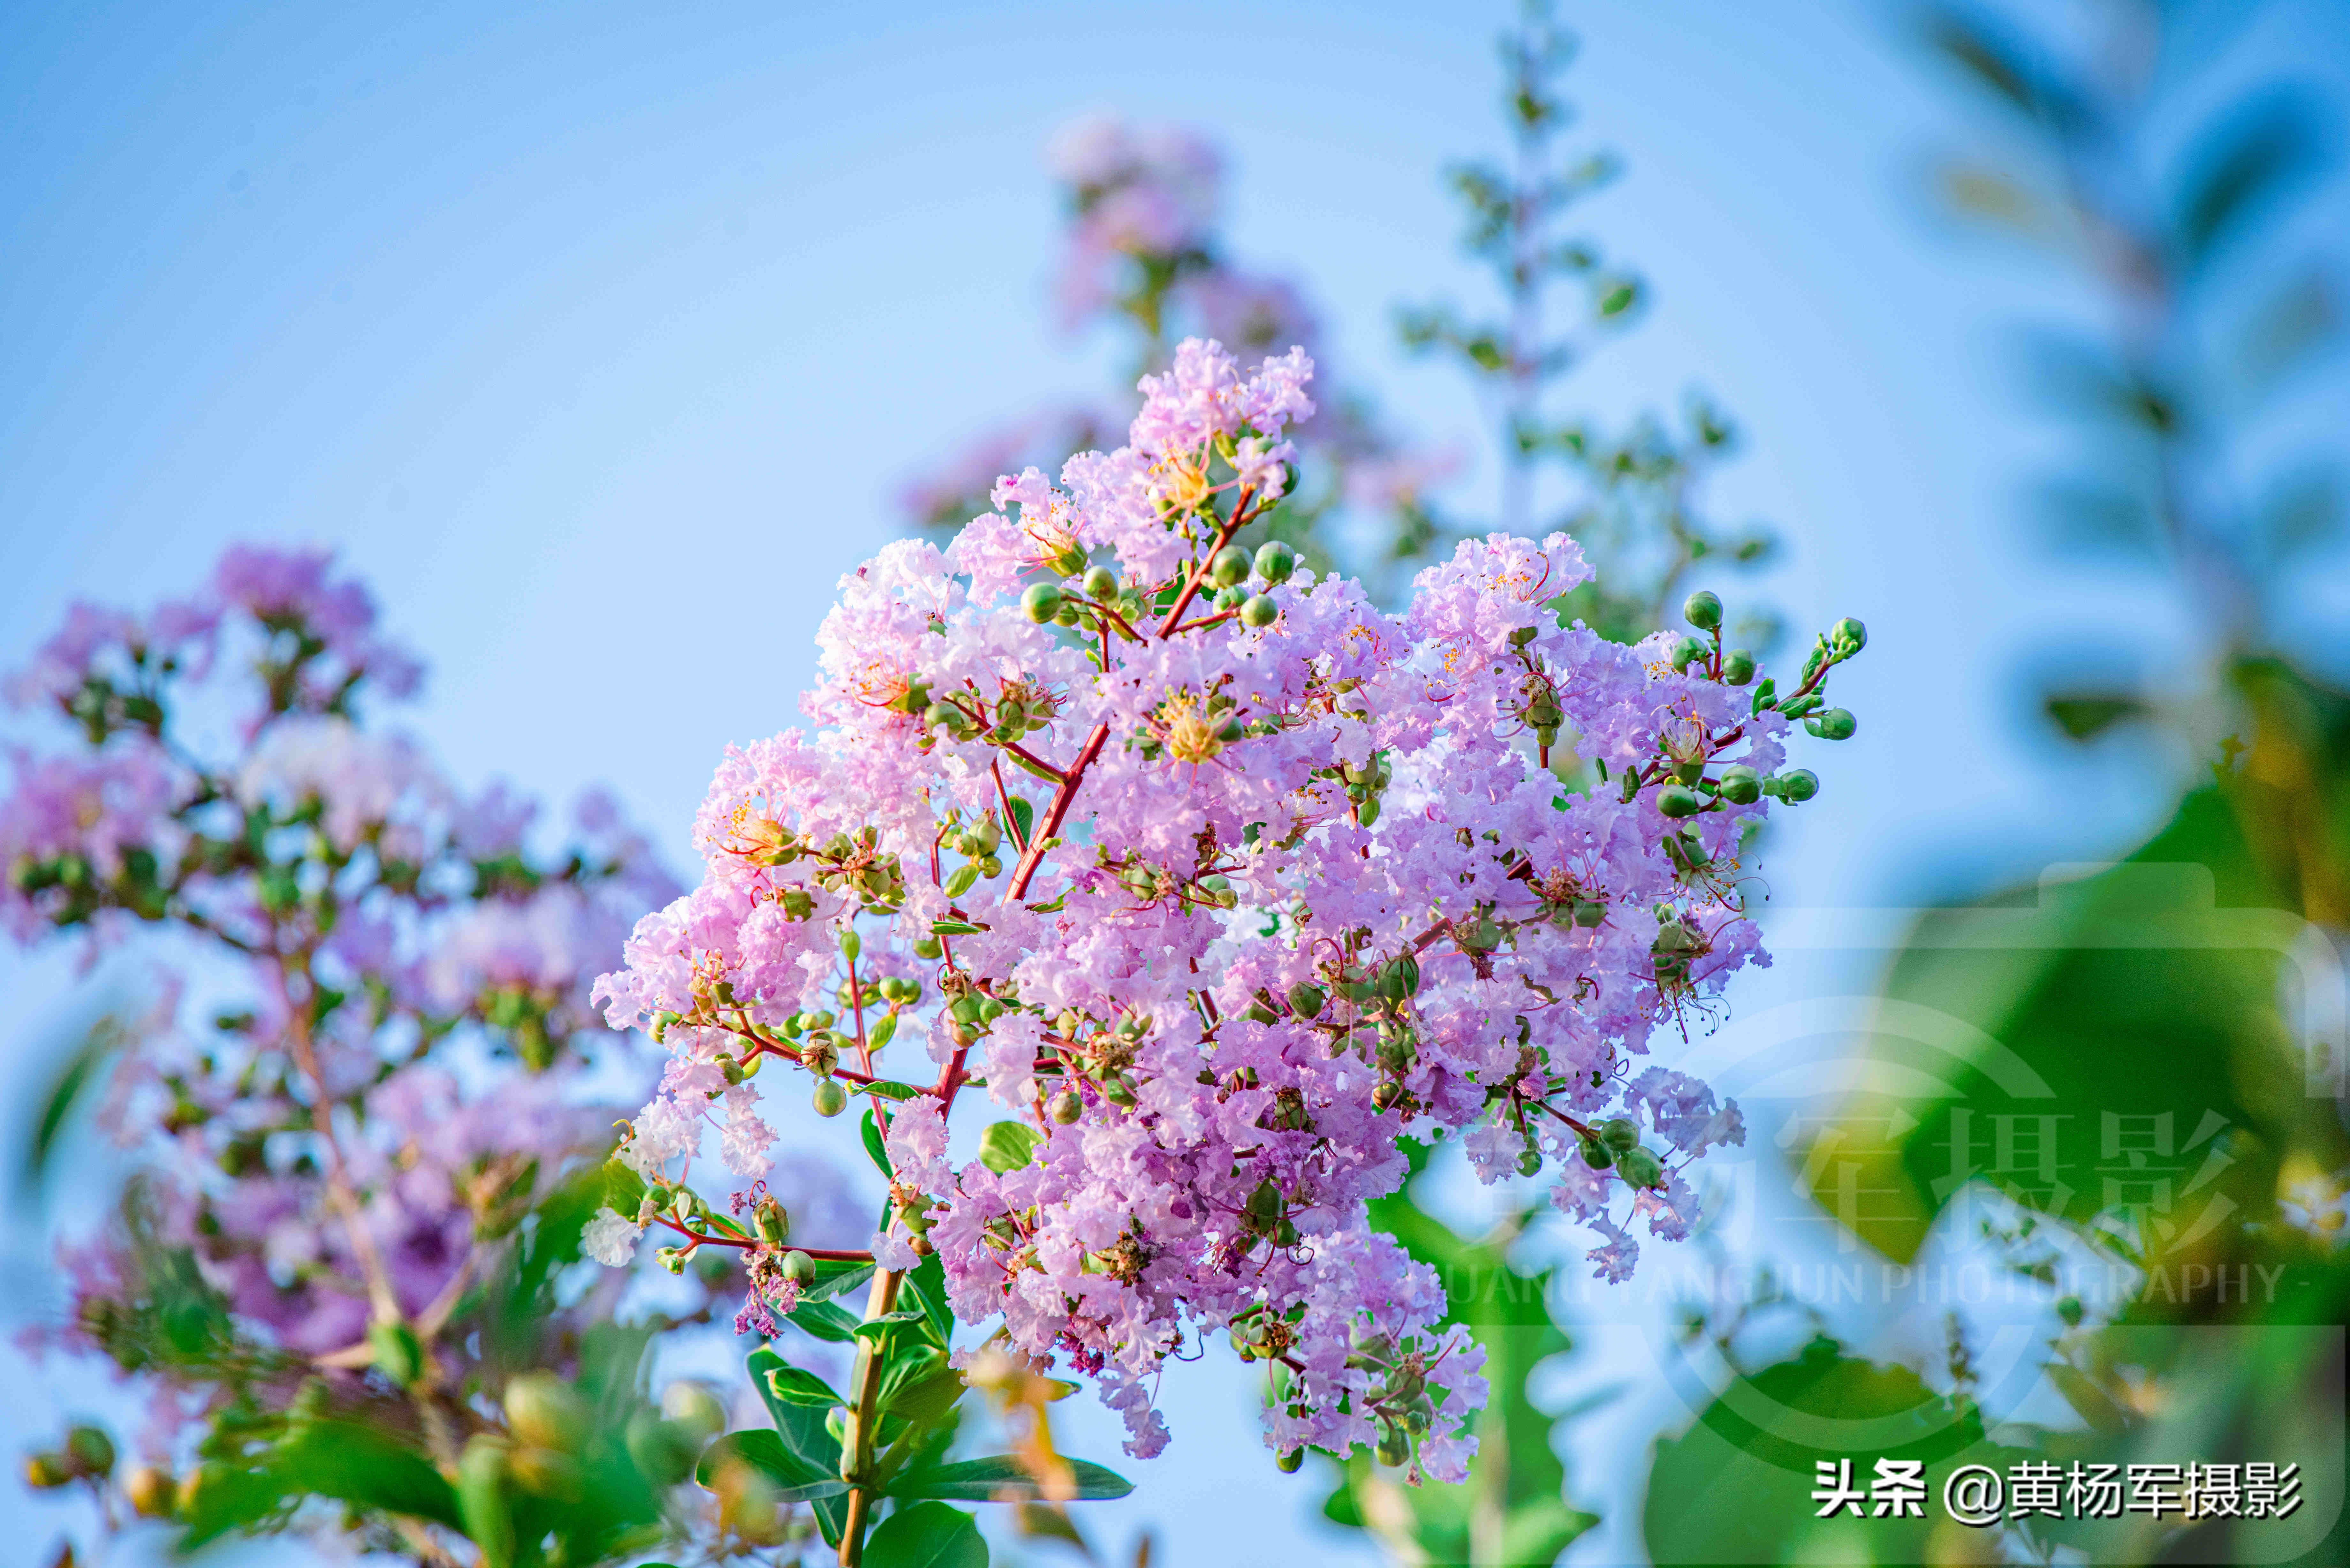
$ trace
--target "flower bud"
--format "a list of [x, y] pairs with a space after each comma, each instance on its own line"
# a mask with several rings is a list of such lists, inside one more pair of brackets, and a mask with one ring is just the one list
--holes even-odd
[[1295, 554], [1288, 545], [1274, 539], [1261, 545], [1255, 555], [1253, 563], [1255, 574], [1267, 584], [1276, 586], [1287, 580], [1294, 573], [1297, 565]]
[[771, 1196], [761, 1199], [754, 1209], [752, 1216], [754, 1231], [761, 1241], [772, 1245], [783, 1242], [789, 1234], [789, 1216], [783, 1205]]
[[591, 1416], [586, 1400], [553, 1373], [530, 1370], [509, 1381], [503, 1399], [509, 1428], [522, 1442], [540, 1449], [574, 1451], [587, 1439]]
[[786, 1281], [804, 1287], [814, 1282], [816, 1272], [815, 1259], [804, 1250], [793, 1249], [785, 1253], [782, 1261], [782, 1273]]
[[1102, 1096], [1111, 1104], [1124, 1107], [1131, 1107], [1136, 1102], [1135, 1091], [1129, 1081], [1121, 1074], [1112, 1074], [1102, 1085]]
[[704, 1443], [726, 1429], [728, 1417], [724, 1403], [708, 1387], [697, 1382], [681, 1381], [670, 1384], [661, 1397], [661, 1409], [665, 1418], [697, 1435]]
[[1082, 583], [1083, 590], [1090, 597], [1099, 602], [1113, 599], [1118, 591], [1118, 582], [1115, 571], [1107, 565], [1096, 565], [1086, 573]]
[[116, 1463], [116, 1449], [109, 1434], [101, 1428], [91, 1425], [77, 1425], [68, 1431], [65, 1446], [68, 1456], [81, 1474], [103, 1478], [110, 1475]]
[[1238, 584], [1216, 589], [1210, 598], [1210, 604], [1219, 612], [1235, 610], [1242, 607], [1251, 596], [1245, 587]]
[[36, 1490], [53, 1490], [69, 1485], [76, 1476], [69, 1458], [62, 1452], [46, 1451], [33, 1454], [26, 1459], [24, 1472], [26, 1485]]
[[1602, 1141], [1586, 1138], [1581, 1141], [1580, 1150], [1583, 1160], [1588, 1168], [1595, 1169], [1607, 1169], [1614, 1164], [1615, 1152]]
[[1700, 590], [1690, 595], [1684, 601], [1683, 609], [1684, 618], [1692, 626], [1703, 631], [1713, 631], [1721, 626], [1723, 613], [1721, 601], [1713, 592]]
[[1616, 1158], [1617, 1173], [1631, 1186], [1637, 1189], [1656, 1189], [1665, 1186], [1665, 1173], [1661, 1161], [1649, 1150], [1637, 1145], [1633, 1147], [1618, 1152]]
[[1077, 1121], [1083, 1114], [1084, 1103], [1081, 1096], [1073, 1089], [1064, 1089], [1051, 1097], [1047, 1106], [1048, 1113], [1055, 1123], [1065, 1126], [1071, 1125]]
[[639, 1410], [630, 1419], [626, 1431], [626, 1449], [639, 1472], [658, 1486], [676, 1485], [691, 1475], [704, 1440], [677, 1422], [665, 1420], [650, 1410]]
[[1669, 661], [1675, 671], [1685, 671], [1690, 665], [1703, 659], [1707, 650], [1704, 644], [1693, 637], [1683, 636], [1673, 645], [1669, 654]]
[[1227, 587], [1240, 584], [1246, 580], [1252, 569], [1252, 560], [1247, 551], [1236, 545], [1228, 545], [1212, 557], [1208, 567], [1208, 576], [1218, 587]]
[[1410, 1445], [1409, 1437], [1399, 1427], [1388, 1426], [1383, 1429], [1377, 1447], [1377, 1459], [1380, 1464], [1392, 1468], [1403, 1466], [1410, 1458]]
[[141, 1466], [130, 1470], [124, 1482], [125, 1494], [135, 1513], [143, 1518], [159, 1519], [170, 1517], [176, 1501], [177, 1482], [170, 1470], [153, 1466]]
[[1757, 662], [1750, 651], [1735, 649], [1724, 656], [1721, 679], [1728, 684], [1734, 687], [1743, 687], [1752, 680], [1757, 670]]
[[1605, 1121], [1598, 1129], [1601, 1140], [1613, 1149], [1619, 1151], [1635, 1147], [1639, 1142], [1640, 1130], [1637, 1122], [1627, 1117], [1619, 1116]]
[[1807, 769], [1796, 769], [1774, 778], [1772, 782], [1776, 787], [1774, 793], [1791, 804], [1810, 800], [1818, 793], [1819, 782], [1815, 774]]
[[1260, 629], [1271, 626], [1279, 617], [1279, 607], [1270, 596], [1260, 593], [1248, 597], [1241, 606], [1239, 619], [1248, 628]]
[[1837, 707], [1825, 709], [1805, 720], [1805, 727], [1809, 732], [1817, 737], [1833, 741], [1847, 740], [1856, 732], [1856, 718], [1847, 710]]
[[1284, 1474], [1296, 1473], [1301, 1468], [1303, 1460], [1303, 1449], [1292, 1449], [1279, 1451], [1275, 1457], [1276, 1469]]
[[1696, 791], [1679, 784], [1672, 784], [1657, 792], [1656, 804], [1660, 813], [1669, 818], [1680, 819], [1694, 815], [1703, 809], [1704, 802]]
[[1326, 1003], [1326, 997], [1321, 988], [1311, 983], [1300, 981], [1288, 988], [1286, 1000], [1291, 1010], [1299, 1016], [1310, 1019], [1319, 1016]]
[[1518, 1165], [1521, 1174], [1530, 1178], [1539, 1174], [1543, 1167], [1544, 1159], [1540, 1149], [1530, 1143], [1522, 1153]]
[[1838, 620], [1831, 629], [1829, 636], [1832, 648], [1838, 659], [1851, 659], [1866, 647], [1866, 634], [1864, 624], [1856, 618], [1846, 618]]
[[1022, 599], [1022, 607], [1032, 621], [1041, 624], [1053, 620], [1061, 610], [1064, 601], [1063, 592], [1055, 583], [1043, 582], [1032, 585], [1024, 591]]
[[1760, 798], [1762, 792], [1762, 780], [1753, 768], [1743, 764], [1736, 764], [1725, 770], [1718, 787], [1721, 797], [1733, 805], [1751, 805]]
[[1376, 1110], [1384, 1112], [1393, 1107], [1401, 1098], [1404, 1092], [1401, 1085], [1393, 1081], [1384, 1081], [1376, 1087], [1372, 1096], [1372, 1103]]

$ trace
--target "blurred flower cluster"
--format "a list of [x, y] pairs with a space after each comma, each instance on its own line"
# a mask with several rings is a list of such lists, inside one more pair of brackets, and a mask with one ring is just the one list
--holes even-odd
[[[602, 1199], [614, 1113], [596, 1098], [628, 1090], [628, 1047], [589, 1023], [588, 985], [619, 952], [632, 913], [674, 889], [608, 798], [582, 798], [556, 850], [541, 846], [536, 805], [502, 786], [463, 792], [409, 738], [366, 723], [372, 703], [414, 691], [421, 666], [378, 630], [372, 599], [324, 553], [241, 548], [228, 552], [200, 595], [138, 616], [79, 605], [8, 689], [16, 702], [67, 720], [71, 741], [44, 753], [17, 749], [0, 816], [0, 918], [21, 943], [77, 935], [114, 970], [142, 958], [141, 1002], [109, 1018], [67, 1083], [105, 1082], [99, 1118], [132, 1169], [116, 1223], [64, 1251], [73, 1298], [68, 1324], [36, 1335], [50, 1353], [101, 1352], [151, 1396], [140, 1467], [113, 1480], [134, 1511], [178, 1517], [195, 1538], [293, 1515], [303, 1496], [338, 1497], [382, 1546], [421, 1518], [488, 1538], [577, 1493], [582, 1466], [617, 1468], [631, 1480], [579, 1516], [575, 1542], [660, 1521], [651, 1481], [675, 1481], [682, 1436], [637, 1409], [633, 1363], [602, 1337], [623, 1276], [578, 1272], [581, 1228]], [[544, 1421], [561, 1439], [532, 1439], [492, 1399], [520, 1377], [618, 1378], [617, 1406]], [[484, 1441], [515, 1456], [510, 1480], [462, 1504], [451, 1485], [462, 1455]], [[34, 1480], [107, 1481], [113, 1466], [43, 1464]], [[320, 1463], [328, 1432], [380, 1462]]]

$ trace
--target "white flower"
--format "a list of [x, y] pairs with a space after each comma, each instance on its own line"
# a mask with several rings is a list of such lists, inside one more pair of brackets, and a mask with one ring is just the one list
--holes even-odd
[[582, 1239], [583, 1251], [593, 1260], [608, 1267], [624, 1267], [631, 1262], [642, 1229], [608, 1206], [600, 1209], [585, 1228]]

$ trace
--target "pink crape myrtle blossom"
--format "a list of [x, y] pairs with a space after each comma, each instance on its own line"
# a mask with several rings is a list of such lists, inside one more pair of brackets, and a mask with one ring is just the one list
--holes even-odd
[[[1841, 627], [1783, 701], [1711, 640], [1659, 636], [1628, 648], [1561, 619], [1559, 598], [1590, 575], [1569, 537], [1473, 539], [1420, 574], [1400, 615], [1382, 612], [1354, 581], [1300, 571], [1285, 545], [1243, 545], [1278, 499], [1292, 427], [1315, 412], [1302, 350], [1244, 369], [1219, 343], [1190, 340], [1150, 379], [1127, 447], [999, 481], [996, 505], [944, 546], [901, 541], [847, 576], [818, 637], [822, 679], [802, 700], [808, 728], [728, 751], [695, 824], [701, 886], [643, 919], [598, 994], [614, 1027], [650, 1027], [672, 1053], [662, 1093], [638, 1118], [623, 1156], [667, 1194], [711, 1124], [725, 1127], [729, 1168], [749, 1176], [770, 1156], [755, 1096], [795, 1066], [814, 1072], [818, 1111], [865, 1095], [894, 1201], [869, 1255], [888, 1273], [935, 1254], [952, 1310], [1029, 1360], [1092, 1376], [1143, 1455], [1167, 1440], [1152, 1396], [1168, 1360], [1213, 1331], [1269, 1372], [1266, 1440], [1280, 1452], [1368, 1447], [1440, 1480], [1461, 1478], [1484, 1393], [1479, 1348], [1446, 1319], [1440, 1282], [1365, 1218], [1408, 1174], [1399, 1138], [1460, 1137], [1482, 1178], [1552, 1170], [1560, 1208], [1599, 1232], [1598, 1272], [1620, 1280], [1638, 1253], [1627, 1226], [1679, 1238], [1698, 1212], [1681, 1168], [1743, 1127], [1702, 1083], [1640, 1058], [1672, 1046], [1759, 950], [1740, 893], [1739, 845], [1775, 799], [1808, 797], [1817, 781], [1782, 769], [1789, 724], [1860, 636]], [[952, 1116], [978, 1101], [995, 1120], [971, 1158]], [[649, 1204], [639, 1221], [715, 1240]], [[598, 1242], [619, 1257], [629, 1239], [608, 1221]]]

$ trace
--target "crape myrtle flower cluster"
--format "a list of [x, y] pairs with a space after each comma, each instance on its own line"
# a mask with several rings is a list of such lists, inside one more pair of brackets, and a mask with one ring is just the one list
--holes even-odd
[[[65, 1256], [76, 1299], [63, 1349], [96, 1348], [155, 1380], [160, 1424], [147, 1446], [170, 1459], [191, 1419], [238, 1418], [196, 1446], [208, 1459], [235, 1450], [272, 1418], [254, 1383], [326, 1376], [328, 1406], [399, 1390], [430, 1405], [475, 1378], [484, 1347], [463, 1318], [499, 1260], [518, 1245], [554, 1246], [536, 1211], [567, 1180], [599, 1178], [615, 1118], [580, 1093], [592, 1019], [588, 986], [619, 951], [633, 912], [675, 890], [607, 800], [582, 801], [565, 852], [548, 857], [529, 843], [536, 806], [501, 787], [463, 794], [406, 738], [361, 727], [362, 701], [414, 691], [421, 667], [377, 632], [373, 602], [321, 552], [231, 549], [200, 597], [138, 617], [79, 606], [8, 690], [16, 703], [69, 720], [74, 742], [47, 754], [16, 750], [0, 813], [0, 919], [20, 942], [82, 932], [96, 955], [141, 933], [159, 965], [150, 1012], [114, 1021], [115, 1064], [101, 1119], [140, 1167], [120, 1224]], [[622, 1281], [549, 1319], [550, 1334], [592, 1322]]]
[[[1456, 1135], [1484, 1178], [1554, 1171], [1556, 1204], [1602, 1234], [1593, 1258], [1609, 1279], [1632, 1268], [1631, 1222], [1679, 1238], [1698, 1216], [1686, 1168], [1708, 1147], [1743, 1139], [1738, 1111], [1687, 1075], [1638, 1060], [1760, 951], [1742, 902], [1739, 844], [1773, 802], [1810, 798], [1817, 779], [1783, 765], [1794, 722], [1834, 738], [1853, 728], [1821, 689], [1864, 633], [1842, 622], [1783, 692], [1721, 639], [1713, 596], [1690, 598], [1691, 633], [1623, 647], [1560, 619], [1556, 601], [1588, 575], [1572, 540], [1477, 539], [1420, 573], [1401, 615], [1383, 614], [1351, 579], [1315, 576], [1261, 525], [1290, 484], [1291, 427], [1313, 412], [1301, 350], [1243, 369], [1217, 343], [1188, 340], [1146, 393], [1126, 447], [1000, 481], [995, 504], [945, 546], [901, 541], [847, 576], [819, 636], [823, 679], [802, 701], [810, 727], [728, 753], [697, 821], [702, 884], [637, 926], [623, 970], [598, 982], [612, 1025], [650, 1027], [672, 1054], [659, 1097], [637, 1117], [620, 1155], [651, 1184], [641, 1208], [598, 1220], [610, 1260], [651, 1227], [676, 1261], [710, 1244], [767, 1254], [759, 1314], [788, 1314], [827, 1254], [712, 1213], [686, 1183], [704, 1125], [723, 1124], [723, 1159], [738, 1178], [761, 1175], [775, 1142], [759, 1097], [781, 1072], [809, 1072], [820, 1113], [868, 1099], [868, 1144], [891, 1180], [888, 1224], [868, 1245], [885, 1274], [937, 1255], [953, 1309], [1035, 1365], [1090, 1375], [1146, 1456], [1166, 1440], [1151, 1391], [1166, 1359], [1216, 1329], [1271, 1376], [1266, 1438], [1289, 1468], [1307, 1445], [1461, 1479], [1485, 1390], [1474, 1342], [1445, 1328], [1441, 1286], [1364, 1215], [1407, 1174], [1399, 1139]], [[948, 1118], [984, 1092], [996, 1119], [974, 1139], [951, 1137]]]

